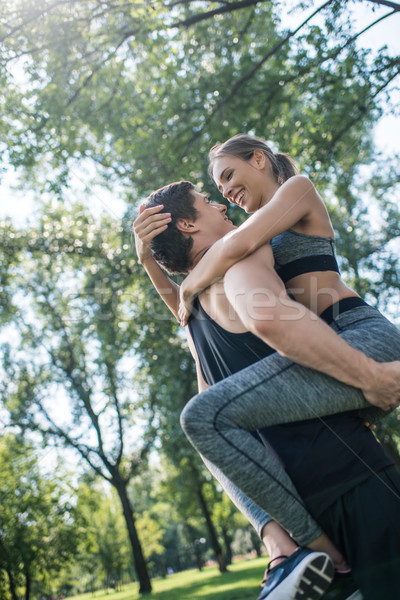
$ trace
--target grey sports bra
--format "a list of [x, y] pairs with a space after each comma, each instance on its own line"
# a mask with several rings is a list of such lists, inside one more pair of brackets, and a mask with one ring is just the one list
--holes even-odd
[[297, 276], [306, 273], [316, 271], [334, 271], [339, 273], [339, 269], [335, 254], [335, 242], [333, 238], [327, 238], [299, 233], [292, 230], [287, 230], [271, 240], [271, 245], [275, 261], [275, 269], [284, 283]]

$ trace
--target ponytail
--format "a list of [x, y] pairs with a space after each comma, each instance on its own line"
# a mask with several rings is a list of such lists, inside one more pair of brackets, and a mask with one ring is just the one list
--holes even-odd
[[[282, 153], [275, 153], [273, 156], [277, 165], [278, 171], [278, 182], [284, 182], [290, 178], [298, 173], [296, 165], [292, 158], [286, 154]], [[276, 176], [276, 174], [273, 166], [273, 170]]]

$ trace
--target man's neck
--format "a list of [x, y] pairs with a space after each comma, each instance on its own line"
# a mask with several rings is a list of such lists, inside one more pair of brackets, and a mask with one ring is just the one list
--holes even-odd
[[[225, 234], [218, 237], [203, 232], [199, 232], [192, 235], [193, 240], [193, 244], [190, 255], [191, 253], [192, 264], [191, 269], [193, 269], [203, 256], [210, 248], [212, 245], [224, 237]], [[232, 231], [238, 227], [231, 225]], [[230, 227], [229, 228], [226, 233], [229, 233]]]
[[206, 247], [196, 248], [195, 249], [195, 244], [192, 248], [191, 253], [192, 258], [193, 256], [191, 271], [206, 253], [208, 251], [212, 244]]

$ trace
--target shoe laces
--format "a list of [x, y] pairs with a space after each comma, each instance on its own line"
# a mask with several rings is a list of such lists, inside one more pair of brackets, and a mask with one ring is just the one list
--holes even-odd
[[262, 587], [265, 585], [268, 575], [273, 567], [271, 567], [272, 563], [277, 560], [282, 559], [286, 559], [289, 557], [286, 555], [280, 555], [276, 557], [269, 562], [265, 571], [263, 580], [261, 586]]

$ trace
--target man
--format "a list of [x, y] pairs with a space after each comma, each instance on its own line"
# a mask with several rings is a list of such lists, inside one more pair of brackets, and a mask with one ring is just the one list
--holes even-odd
[[[313, 459], [319, 456], [317, 443], [303, 451], [303, 463], [300, 457], [293, 469], [293, 437], [300, 432], [300, 447], [313, 431], [322, 436], [322, 445], [324, 452], [338, 449], [338, 437], [328, 429], [337, 429], [342, 437], [354, 426], [360, 436], [360, 421], [354, 416], [336, 417], [321, 421], [279, 426], [260, 433], [266, 443], [272, 443], [284, 461], [286, 468], [300, 490], [309, 507], [328, 530], [332, 507], [350, 494], [352, 489], [370, 486], [373, 484], [369, 469], [360, 461], [354, 466], [354, 449], [344, 453], [339, 462], [346, 473], [344, 478], [328, 476], [337, 488], [326, 493], [327, 481], [316, 486], [309, 482], [305, 484]], [[167, 239], [162, 236], [154, 238], [155, 233], [166, 230], [165, 216], [158, 214], [152, 208], [148, 209], [155, 219], [143, 238], [153, 239], [153, 251], [155, 256], [163, 265], [171, 270], [187, 272], [210, 245], [233, 227], [225, 215], [226, 208], [221, 205], [210, 206], [204, 197], [183, 185], [177, 188], [169, 188], [173, 197], [182, 192], [192, 198], [195, 211], [191, 213], [191, 202], [186, 202], [175, 208], [173, 203], [168, 205], [173, 226], [169, 228]], [[233, 336], [244, 333], [243, 325], [228, 302], [220, 286], [214, 284], [207, 295], [200, 296], [200, 305], [191, 327], [195, 345], [200, 356], [197, 360], [200, 385], [204, 379], [203, 374], [210, 384], [234, 372], [237, 365], [229, 364], [230, 356], [220, 345], [220, 353], [211, 353], [219, 358], [219, 368], [207, 353], [207, 335], [201, 343], [201, 328], [194, 326], [207, 322], [207, 313], [213, 317], [208, 319], [209, 333], [215, 323]], [[177, 289], [148, 257], [141, 256], [141, 261], [166, 302], [175, 314], [177, 310]], [[375, 446], [375, 442], [370, 433], [369, 442], [356, 449], [372, 461], [372, 467], [380, 471], [390, 463]], [[260, 598], [297, 597], [273, 595], [282, 588], [282, 578], [286, 575], [284, 567], [277, 565], [273, 574], [277, 582], [267, 583], [267, 591], [261, 593]], [[376, 587], [376, 581], [370, 585], [358, 571], [359, 565], [355, 559], [355, 572], [361, 585], [366, 591], [366, 597], [376, 600], [381, 597], [370, 591], [371, 585]], [[181, 232], [175, 225], [186, 221], [187, 231], [181, 246], [177, 241]], [[337, 531], [333, 528], [330, 536], [337, 539]], [[346, 468], [346, 461], [350, 462], [350, 471]], [[325, 464], [316, 466], [320, 471]], [[247, 339], [246, 354], [250, 345]], [[367, 449], [372, 444], [372, 454]], [[318, 511], [325, 503], [325, 510]], [[302, 440], [301, 431], [306, 432]], [[333, 498], [330, 507], [326, 505]], [[241, 363], [239, 369], [247, 365]], [[327, 440], [327, 432], [332, 434]], [[163, 196], [162, 203], [168, 197]], [[345, 426], [339, 419], [345, 420]]]

